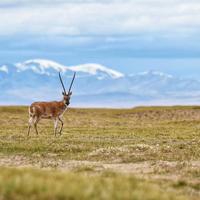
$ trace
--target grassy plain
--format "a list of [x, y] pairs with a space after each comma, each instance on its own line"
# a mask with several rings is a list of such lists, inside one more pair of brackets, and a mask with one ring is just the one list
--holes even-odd
[[53, 130], [53, 124], [51, 120], [44, 120], [39, 123], [38, 129], [40, 134], [37, 137], [33, 128], [29, 137], [26, 136], [28, 116], [27, 107], [0, 107], [0, 199], [27, 199], [27, 195], [30, 199], [132, 199], [140, 200], [147, 199], [171, 199], [187, 199], [196, 200], [200, 199], [200, 107], [140, 107], [132, 109], [70, 109], [65, 113], [64, 118], [65, 124], [62, 136], [54, 137]]

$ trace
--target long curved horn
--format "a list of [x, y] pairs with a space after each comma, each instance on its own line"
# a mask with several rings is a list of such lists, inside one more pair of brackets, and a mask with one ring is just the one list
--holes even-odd
[[60, 81], [61, 82], [65, 95], [66, 93], [66, 91], [61, 77], [60, 73], [59, 71], [59, 75]]
[[71, 90], [73, 84], [76, 74], [76, 72], [74, 72], [74, 75], [69, 88], [68, 93], [69, 94]]

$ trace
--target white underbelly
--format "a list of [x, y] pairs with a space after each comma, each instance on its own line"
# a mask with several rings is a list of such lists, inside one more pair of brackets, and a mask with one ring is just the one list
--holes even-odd
[[43, 119], [51, 119], [53, 116], [54, 115], [48, 114], [44, 114], [40, 117]]
[[50, 119], [56, 117], [62, 117], [65, 112], [67, 109], [67, 107], [64, 111], [60, 112], [57, 116], [52, 116], [54, 115], [49, 113], [45, 113], [40, 117], [43, 119]]

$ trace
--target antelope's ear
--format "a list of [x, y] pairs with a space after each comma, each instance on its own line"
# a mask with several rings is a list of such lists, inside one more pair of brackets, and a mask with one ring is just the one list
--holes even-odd
[[63, 95], [66, 95], [64, 94], [66, 93], [62, 92]]
[[70, 92], [69, 94], [71, 97], [72, 93], [72, 92]]

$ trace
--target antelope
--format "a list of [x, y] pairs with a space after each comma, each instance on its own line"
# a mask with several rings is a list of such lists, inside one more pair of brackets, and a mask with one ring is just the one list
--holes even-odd
[[56, 137], [57, 131], [58, 121], [61, 122], [61, 127], [59, 131], [60, 135], [62, 134], [62, 131], [64, 123], [63, 122], [61, 118], [64, 113], [67, 109], [70, 103], [70, 98], [72, 94], [71, 89], [75, 78], [76, 72], [74, 73], [69, 89], [67, 94], [61, 77], [60, 72], [59, 73], [59, 77], [61, 84], [63, 88], [63, 92], [62, 93], [63, 97], [61, 101], [41, 102], [35, 102], [30, 105], [29, 110], [29, 118], [28, 133], [28, 137], [32, 126], [33, 124], [37, 135], [38, 135], [37, 125], [40, 120], [43, 119], [53, 119], [54, 123], [54, 134]]

